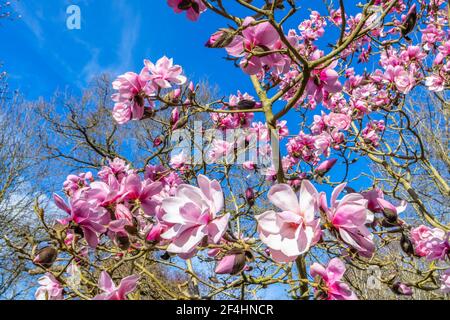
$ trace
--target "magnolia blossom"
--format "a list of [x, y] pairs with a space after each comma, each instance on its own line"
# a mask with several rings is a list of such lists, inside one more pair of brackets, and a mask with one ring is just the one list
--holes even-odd
[[232, 161], [232, 158], [234, 150], [234, 143], [233, 143], [219, 139], [214, 139], [210, 148], [211, 148], [209, 154], [209, 162], [212, 163], [217, 163], [218, 160], [225, 161]]
[[36, 300], [63, 300], [63, 288], [57, 279], [51, 274], [47, 272], [43, 277], [39, 278], [38, 282], [40, 285], [35, 294]]
[[203, 13], [207, 8], [203, 2], [202, 0], [168, 0], [167, 2], [169, 6], [173, 8], [173, 9], [176, 13], [180, 13], [186, 10], [186, 14], [189, 20], [193, 21], [197, 21], [201, 13]]
[[319, 277], [319, 288], [315, 290], [318, 294], [319, 298], [330, 300], [357, 300], [357, 297], [352, 291], [347, 284], [341, 281], [342, 277], [343, 277], [346, 270], [344, 263], [338, 258], [333, 258], [328, 264], [326, 268], [320, 264], [316, 263], [312, 264], [310, 268], [310, 273], [312, 277]]
[[254, 51], [263, 51], [270, 50], [276, 43], [279, 38], [278, 34], [274, 27], [268, 22], [259, 23], [253, 26], [255, 19], [251, 17], [247, 17], [242, 24], [246, 28], [242, 31], [242, 35], [236, 36], [230, 44], [226, 48], [229, 55], [236, 57], [244, 57], [240, 64], [242, 69], [247, 73], [251, 75], [257, 74], [264, 65], [274, 66], [278, 61], [273, 61], [272, 55], [256, 56], [249, 57], [247, 52]]
[[143, 117], [144, 113], [145, 97], [153, 95], [155, 88], [148, 83], [149, 79], [145, 68], [144, 67], [139, 75], [133, 72], [128, 72], [118, 77], [113, 83], [113, 89], [119, 92], [112, 95], [112, 100], [116, 103], [113, 112], [114, 119], [120, 124], [124, 124], [130, 120], [138, 120]]
[[438, 74], [433, 74], [429, 76], [426, 79], [425, 85], [427, 86], [430, 91], [439, 92], [443, 91], [445, 87], [445, 79]]
[[186, 155], [184, 150], [183, 149], [180, 153], [171, 156], [170, 163], [169, 163], [172, 168], [177, 169], [182, 169], [188, 162], [188, 156]]
[[408, 71], [402, 66], [388, 66], [385, 73], [385, 78], [387, 82], [394, 83], [399, 91], [405, 94], [409, 93], [415, 84], [414, 68], [411, 66]]
[[441, 229], [437, 228], [430, 228], [424, 225], [418, 227], [411, 230], [411, 239], [414, 245], [415, 253], [420, 256], [425, 257], [429, 260], [435, 260], [444, 259], [447, 253], [450, 252], [449, 234]]
[[346, 194], [341, 200], [337, 200], [341, 192], [345, 189], [346, 186], [345, 182], [335, 188], [332, 193], [331, 200], [331, 205], [329, 208], [326, 200], [326, 196], [323, 192], [320, 197], [320, 205], [322, 209], [326, 214], [333, 227], [337, 230], [340, 237], [343, 241], [358, 251], [361, 255], [370, 257], [373, 254], [375, 247], [373, 240], [373, 236], [365, 225], [373, 218], [368, 213], [367, 205], [368, 201], [360, 194], [356, 193]]
[[267, 245], [274, 260], [281, 262], [288, 262], [293, 261], [300, 255], [308, 251], [313, 245], [317, 243], [321, 236], [320, 223], [320, 219], [315, 219], [315, 215], [317, 211], [317, 200], [318, 193], [314, 186], [308, 181], [304, 180], [301, 185], [299, 199], [290, 186], [286, 184], [279, 184], [272, 187], [269, 192], [268, 199], [276, 206], [282, 210], [282, 212], [268, 211], [256, 217], [258, 224], [258, 230], [261, 241]]
[[150, 73], [150, 80], [154, 82], [158, 87], [163, 88], [172, 88], [171, 83], [179, 85], [183, 85], [187, 80], [186, 76], [181, 75], [183, 71], [181, 66], [177, 65], [173, 65], [173, 58], [170, 59], [165, 56], [161, 58], [154, 64], [148, 60], [144, 60], [145, 67]]
[[156, 208], [160, 203], [155, 197], [161, 192], [163, 187], [161, 182], [155, 182], [147, 180], [142, 181], [137, 174], [132, 174], [124, 179], [122, 187], [122, 199], [130, 201], [139, 201], [139, 203], [144, 212], [147, 216], [151, 216], [155, 215]]
[[446, 269], [448, 270], [444, 271], [440, 279], [441, 281], [441, 288], [442, 292], [447, 294], [450, 293], [450, 269]]
[[70, 215], [70, 217], [59, 221], [64, 225], [66, 225], [72, 221], [80, 227], [86, 240], [90, 247], [95, 248], [99, 241], [98, 234], [106, 232], [105, 222], [107, 222], [107, 211], [101, 208], [98, 208], [81, 197], [79, 192], [70, 199], [70, 205], [69, 207], [60, 196], [54, 194], [54, 200], [56, 205]]
[[132, 275], [122, 279], [118, 287], [114, 283], [109, 275], [106, 271], [103, 271], [100, 276], [98, 286], [104, 293], [98, 295], [94, 297], [94, 300], [126, 300], [128, 294], [134, 291], [137, 287], [137, 283], [140, 277], [136, 275]]
[[162, 216], [162, 221], [170, 226], [167, 231], [162, 234], [161, 237], [171, 241], [167, 249], [168, 252], [187, 255], [195, 253], [196, 247], [204, 242], [217, 244], [221, 239], [226, 230], [230, 215], [228, 214], [218, 217], [217, 214], [223, 209], [224, 201], [222, 189], [218, 181], [214, 180], [209, 180], [206, 176], [198, 175], [198, 187], [185, 184], [179, 185], [174, 196], [163, 199], [162, 204], [162, 208], [164, 212]]
[[[337, 93], [342, 90], [342, 86], [339, 80], [339, 75], [334, 69], [337, 65], [337, 61], [331, 63], [328, 67], [324, 68], [319, 68], [312, 71], [311, 77], [308, 82], [306, 89], [308, 95], [312, 96], [318, 103], [323, 101], [324, 97], [331, 93]], [[320, 51], [315, 51], [312, 56], [312, 60], [317, 60], [324, 54]]]

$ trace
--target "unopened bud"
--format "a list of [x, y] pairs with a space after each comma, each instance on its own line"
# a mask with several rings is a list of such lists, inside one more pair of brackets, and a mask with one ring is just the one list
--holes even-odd
[[219, 261], [216, 267], [215, 272], [218, 274], [228, 274], [235, 275], [239, 273], [244, 269], [246, 260], [245, 253], [241, 251], [235, 250], [231, 250], [226, 256]]
[[255, 194], [253, 189], [249, 187], [245, 192], [245, 196], [246, 200], [249, 205], [249, 206], [253, 206], [255, 202]]
[[379, 198], [378, 197], [377, 202], [381, 209], [383, 214], [387, 220], [391, 223], [395, 223], [396, 222], [398, 217], [397, 210], [395, 206], [389, 202], [381, 198]]
[[228, 29], [220, 29], [220, 30], [211, 35], [207, 42], [206, 42], [205, 46], [211, 48], [222, 48], [226, 47], [233, 41], [234, 37], [232, 30]]
[[337, 159], [333, 158], [334, 159], [329, 159], [322, 162], [315, 170], [316, 174], [317, 174], [320, 176], [322, 176], [331, 170], [337, 161]]
[[128, 236], [126, 235], [117, 235], [115, 240], [118, 247], [122, 250], [128, 250], [130, 246], [130, 241]]
[[158, 138], [155, 138], [153, 142], [153, 146], [156, 147], [160, 146], [162, 144], [163, 140], [161, 137], [156, 137]]
[[392, 291], [397, 294], [402, 295], [410, 296], [413, 295], [413, 290], [407, 285], [401, 282], [395, 282], [392, 287]]
[[409, 10], [406, 17], [402, 27], [401, 30], [402, 35], [406, 38], [405, 36], [411, 32], [414, 28], [416, 24], [417, 20], [417, 15], [416, 4], [413, 4]]
[[402, 236], [400, 240], [400, 245], [402, 249], [406, 254], [410, 256], [414, 254], [414, 248], [411, 240], [404, 234], [402, 234]]
[[253, 109], [255, 107], [256, 103], [255, 101], [251, 100], [242, 100], [238, 102], [237, 107], [239, 109]]
[[171, 114], [170, 122], [172, 126], [173, 125], [177, 123], [179, 119], [179, 112], [178, 108], [174, 108]]
[[58, 254], [58, 251], [53, 247], [48, 246], [40, 250], [39, 251], [33, 260], [33, 264], [34, 263], [41, 266], [45, 268], [50, 268], [56, 259]]

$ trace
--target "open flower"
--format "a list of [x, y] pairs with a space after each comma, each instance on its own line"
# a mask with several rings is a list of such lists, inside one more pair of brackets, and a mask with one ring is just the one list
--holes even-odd
[[217, 215], [222, 209], [224, 205], [224, 201], [222, 189], [218, 181], [214, 180], [209, 180], [206, 176], [198, 175], [198, 188], [184, 183], [178, 186], [174, 197], [169, 197], [162, 200], [162, 208], [165, 213], [162, 217], [162, 221], [171, 226], [168, 230], [161, 235], [162, 239], [172, 240], [167, 249], [168, 252], [188, 255], [194, 253], [196, 249], [203, 241], [216, 244], [220, 241], [225, 232], [230, 215], [229, 214], [219, 217]]
[[316, 263], [312, 264], [310, 269], [310, 273], [312, 277], [317, 277], [320, 279], [319, 283], [319, 287], [316, 292], [317, 292], [319, 297], [328, 300], [358, 300], [357, 296], [353, 293], [347, 284], [341, 282], [342, 277], [343, 277], [346, 270], [345, 266], [343, 262], [337, 258], [331, 260], [326, 268], [320, 264]]
[[424, 225], [418, 227], [411, 230], [411, 239], [414, 245], [415, 253], [421, 257], [425, 257], [429, 260], [437, 260], [444, 259], [447, 253], [450, 252], [449, 234], [447, 234], [444, 230], [437, 228], [430, 228]]
[[112, 95], [112, 100], [116, 103], [113, 112], [114, 119], [120, 124], [124, 124], [130, 120], [138, 120], [142, 118], [144, 114], [145, 99], [154, 93], [155, 88], [148, 83], [148, 75], [146, 75], [146, 68], [144, 68], [139, 75], [133, 72], [128, 72], [120, 76], [112, 83], [113, 89], [119, 91]]
[[70, 215], [70, 217], [59, 221], [61, 224], [66, 225], [72, 221], [80, 227], [83, 232], [84, 237], [90, 247], [95, 248], [99, 241], [99, 234], [106, 232], [105, 222], [110, 222], [105, 220], [107, 216], [107, 212], [105, 209], [97, 207], [85, 200], [79, 197], [79, 192], [70, 199], [70, 208], [59, 195], [54, 194], [54, 200], [56, 205]]
[[320, 238], [321, 232], [319, 224], [319, 219], [315, 219], [315, 214], [317, 211], [317, 201], [318, 193], [314, 186], [308, 181], [304, 180], [301, 185], [299, 199], [290, 186], [286, 184], [279, 184], [272, 187], [269, 192], [268, 199], [276, 206], [282, 210], [282, 212], [268, 211], [256, 217], [258, 224], [258, 230], [261, 241], [267, 245], [274, 260], [281, 262], [288, 262], [293, 261], [300, 255], [308, 251]]
[[251, 75], [258, 74], [264, 65], [273, 66], [277, 64], [279, 59], [274, 59], [274, 57], [284, 58], [280, 55], [270, 55], [257, 56], [249, 54], [251, 52], [263, 53], [265, 51], [270, 51], [276, 43], [279, 38], [278, 34], [274, 27], [268, 22], [258, 23], [254, 25], [255, 19], [251, 17], [247, 17], [243, 23], [244, 30], [242, 31], [242, 35], [236, 36], [230, 44], [226, 48], [229, 55], [236, 57], [244, 57], [241, 61], [240, 65], [244, 72]]
[[[312, 96], [317, 103], [322, 102], [327, 95], [331, 93], [339, 93], [342, 89], [342, 85], [339, 81], [339, 75], [334, 69], [337, 65], [337, 61], [331, 63], [328, 67], [323, 68], [319, 68], [312, 71], [311, 76], [307, 84], [306, 90], [308, 95]], [[312, 55], [312, 60], [316, 60], [320, 58], [323, 54], [322, 52], [317, 50]]]
[[35, 294], [36, 300], [63, 300], [63, 288], [57, 279], [51, 274], [47, 272], [43, 277], [39, 278], [38, 282], [40, 285]]
[[364, 224], [369, 222], [369, 218], [367, 206], [368, 201], [360, 194], [356, 193], [347, 194], [340, 200], [336, 200], [347, 185], [345, 183], [338, 186], [333, 190], [331, 200], [331, 207], [327, 206], [326, 196], [323, 192], [320, 197], [320, 205], [322, 209], [327, 215], [329, 221], [338, 232], [341, 239], [346, 243], [358, 251], [361, 255], [370, 257], [373, 254], [375, 247], [373, 240], [373, 236]]
[[128, 294], [135, 290], [140, 277], [136, 275], [132, 275], [122, 279], [118, 287], [116, 286], [107, 272], [103, 271], [100, 276], [98, 286], [104, 293], [97, 295], [93, 300], [126, 300]]
[[197, 21], [201, 13], [203, 13], [207, 9], [206, 5], [201, 1], [203, 0], [168, 0], [167, 2], [169, 6], [173, 8], [173, 9], [176, 13], [180, 13], [186, 10], [186, 14], [189, 20], [193, 21]]
[[165, 55], [154, 64], [148, 60], [144, 60], [144, 63], [147, 69], [150, 73], [150, 80], [154, 82], [158, 87], [163, 88], [172, 88], [171, 82], [177, 85], [183, 85], [187, 80], [185, 76], [181, 75], [183, 71], [182, 67], [178, 65], [173, 65], [173, 59], [169, 59]]

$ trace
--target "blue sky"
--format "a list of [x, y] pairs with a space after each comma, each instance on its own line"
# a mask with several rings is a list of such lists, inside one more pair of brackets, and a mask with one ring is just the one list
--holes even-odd
[[[174, 58], [175, 63], [183, 66], [186, 73], [194, 82], [207, 79], [213, 85], [217, 84], [224, 97], [239, 90], [255, 95], [253, 88], [247, 76], [230, 62], [225, 60], [225, 50], [204, 48], [204, 44], [211, 34], [219, 28], [226, 26], [227, 21], [210, 12], [204, 13], [196, 24], [190, 21], [182, 14], [175, 14], [164, 0], [57, 0], [45, 0], [37, 1], [23, 0], [15, 2], [16, 11], [23, 17], [17, 21], [3, 23], [0, 27], [0, 59], [3, 63], [3, 70], [8, 71], [10, 87], [19, 89], [29, 100], [41, 97], [49, 99], [56, 89], [78, 92], [86, 86], [92, 78], [104, 72], [116, 76], [128, 71], [140, 71], [144, 57], [154, 61], [164, 55]], [[68, 17], [66, 10], [69, 5], [78, 5], [81, 10], [81, 30], [69, 30], [65, 24]], [[298, 127], [293, 117], [297, 117], [294, 112], [287, 116], [291, 134], [298, 134]], [[310, 13], [306, 10], [301, 10], [288, 27], [296, 28], [302, 19]], [[327, 43], [333, 43], [337, 32], [324, 39], [321, 45], [326, 51]], [[323, 2], [314, 5], [314, 9], [323, 11]], [[246, 12], [237, 12], [241, 16], [245, 16]], [[342, 176], [337, 172], [337, 178]]]
[[[17, 21], [3, 23], [0, 33], [2, 39], [0, 60], [4, 63], [3, 69], [9, 73], [9, 80], [12, 86], [18, 88], [30, 99], [49, 96], [57, 89], [71, 88], [73, 90], [81, 89], [95, 76], [103, 72], [107, 72], [116, 75], [132, 70], [140, 70], [144, 58], [155, 60], [164, 55], [174, 58], [175, 62], [185, 67], [186, 73], [195, 80], [208, 79], [213, 83], [219, 84], [223, 93], [234, 92], [238, 89], [250, 89], [248, 80], [239, 70], [222, 59], [225, 53], [221, 50], [212, 50], [204, 48], [204, 44], [212, 32], [222, 25], [223, 21], [211, 14], [203, 15], [201, 23], [191, 23], [183, 14], [177, 15], [169, 8], [164, 0], [153, 1], [137, 0], [56, 1], [44, 0], [42, 1], [22, 1], [14, 5], [23, 18]], [[80, 7], [82, 17], [81, 30], [69, 30], [66, 26], [66, 8], [73, 3]]]
[[[204, 44], [211, 34], [219, 28], [227, 25], [225, 21], [210, 13], [202, 15], [199, 23], [192, 23], [182, 14], [175, 14], [167, 5], [165, 0], [71, 0], [43, 0], [39, 1], [23, 0], [15, 4], [16, 9], [23, 18], [12, 22], [3, 22], [0, 28], [0, 60], [3, 64], [2, 70], [8, 71], [10, 87], [21, 91], [27, 99], [50, 98], [56, 89], [68, 89], [73, 92], [80, 92], [92, 78], [104, 72], [116, 76], [128, 71], [140, 71], [144, 57], [154, 61], [164, 55], [174, 58], [175, 63], [183, 66], [187, 75], [195, 81], [208, 80], [212, 85], [217, 84], [224, 95], [228, 95], [240, 90], [255, 95], [248, 77], [240, 70], [224, 59], [225, 51], [206, 49]], [[67, 7], [74, 4], [81, 8], [81, 30], [70, 30], [66, 27]], [[269, 289], [265, 294], [267, 298], [277, 298], [282, 296], [283, 287]], [[293, 120], [290, 126], [291, 134], [297, 134], [298, 128]], [[335, 168], [335, 174], [340, 177], [339, 168]], [[296, 19], [296, 23], [291, 27], [296, 27], [301, 19]], [[318, 2], [316, 8], [321, 7], [323, 2]], [[301, 15], [307, 15], [306, 11]]]

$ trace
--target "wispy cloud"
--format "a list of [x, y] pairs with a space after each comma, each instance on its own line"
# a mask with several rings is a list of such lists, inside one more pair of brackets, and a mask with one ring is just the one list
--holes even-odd
[[[91, 53], [91, 58], [85, 66], [82, 72], [86, 81], [88, 81], [100, 73], [105, 72], [112, 74], [122, 73], [126, 70], [132, 68], [133, 62], [133, 54], [140, 37], [141, 21], [140, 10], [133, 10], [132, 5], [128, 2], [123, 0], [112, 2], [113, 7], [111, 10], [116, 13], [115, 19], [118, 20], [122, 29], [120, 33], [120, 39], [117, 39], [118, 46], [115, 51], [114, 59], [106, 65], [101, 65], [99, 61], [100, 53], [105, 50], [92, 45], [89, 49]], [[112, 49], [107, 52], [112, 60], [113, 54]]]

